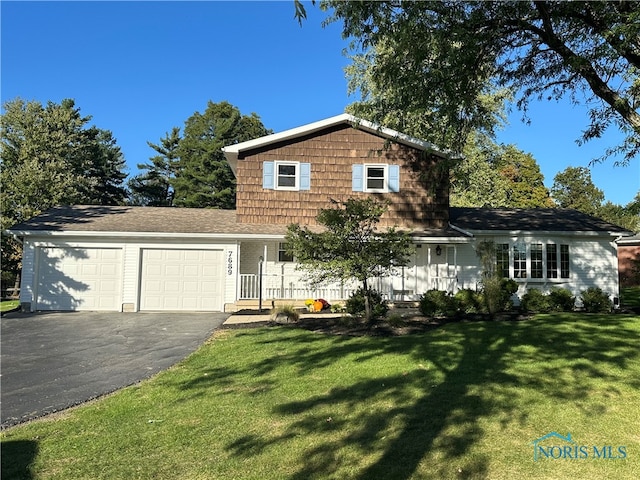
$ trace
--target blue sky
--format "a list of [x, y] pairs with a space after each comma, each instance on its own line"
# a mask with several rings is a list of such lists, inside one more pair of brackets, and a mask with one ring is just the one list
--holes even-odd
[[[325, 15], [317, 7], [307, 6], [308, 18], [301, 28], [294, 18], [293, 0], [274, 2], [13, 2], [3, 0], [1, 4], [1, 102], [17, 98], [57, 103], [66, 98], [74, 98], [83, 115], [91, 115], [93, 124], [114, 133], [132, 174], [136, 173], [136, 164], [146, 162], [155, 152], [147, 146], [147, 140], [156, 143], [174, 126], [182, 127], [186, 119], [196, 111], [203, 112], [208, 102], [228, 101], [245, 114], [257, 112], [266, 127], [277, 132], [342, 113], [347, 105], [358, 99], [348, 96], [344, 68], [349, 62], [342, 52], [348, 44], [341, 37], [340, 24], [320, 27]], [[498, 134], [498, 142], [514, 144], [534, 156], [541, 167], [548, 188], [553, 184], [553, 177], [568, 166], [585, 166], [621, 137], [618, 131], [609, 132], [603, 140], [578, 147], [575, 142], [586, 123], [585, 110], [565, 103], [538, 102], [531, 105], [531, 125], [522, 124], [518, 111], [511, 113], [509, 125]], [[591, 167], [593, 183], [604, 191], [607, 200], [624, 205], [632, 200], [640, 188], [640, 161], [635, 159], [629, 167], [615, 167], [610, 161]]]

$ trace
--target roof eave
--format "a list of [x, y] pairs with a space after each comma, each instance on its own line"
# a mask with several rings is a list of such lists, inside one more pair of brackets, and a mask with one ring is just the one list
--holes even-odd
[[46, 238], [50, 237], [97, 238], [117, 238], [168, 239], [228, 239], [232, 240], [253, 239], [271, 239], [276, 240], [285, 238], [285, 234], [253, 234], [235, 232], [213, 233], [171, 232], [141, 232], [91, 231], [74, 231], [70, 230], [56, 231], [34, 230], [6, 230], [7, 234], [23, 237]]
[[336, 116], [251, 140], [223, 147], [222, 150], [235, 175], [238, 160], [241, 153], [273, 144], [279, 142], [293, 139], [314, 133], [339, 124], [347, 123], [358, 129], [382, 136], [388, 139], [422, 150], [427, 151], [446, 159], [458, 158], [453, 152], [442, 151], [433, 144], [359, 118], [345, 113]]

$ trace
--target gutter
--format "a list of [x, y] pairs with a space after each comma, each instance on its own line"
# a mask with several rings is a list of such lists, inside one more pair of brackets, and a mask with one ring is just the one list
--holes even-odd
[[475, 236], [474, 234], [459, 227], [449, 222], [448, 225], [453, 229], [469, 237], [474, 238]]
[[19, 237], [18, 233], [15, 233], [9, 229], [2, 232], [3, 233], [6, 235], [13, 237], [20, 245], [24, 245], [23, 240]]

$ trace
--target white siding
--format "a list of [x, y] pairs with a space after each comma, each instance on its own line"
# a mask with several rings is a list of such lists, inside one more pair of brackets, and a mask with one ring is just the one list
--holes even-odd
[[[163, 240], [159, 241], [117, 237], [110, 241], [106, 238], [102, 239], [90, 240], [73, 237], [66, 238], [62, 237], [53, 238], [33, 237], [24, 240], [23, 269], [21, 281], [21, 302], [32, 309], [36, 309], [38, 259], [36, 254], [37, 248], [60, 248], [64, 247], [92, 249], [99, 248], [116, 248], [121, 249], [121, 272], [118, 286], [119, 296], [118, 304], [108, 308], [111, 310], [136, 311], [140, 310], [140, 295], [141, 279], [140, 270], [142, 265], [141, 252], [144, 248], [163, 249], [182, 249], [211, 250], [218, 251], [222, 257], [223, 252], [231, 251], [233, 258], [237, 260], [237, 246], [236, 241], [221, 242], [217, 241], [209, 242], [201, 240], [187, 239]], [[224, 257], [223, 266], [219, 273], [222, 292], [220, 294], [219, 309], [224, 308], [224, 303], [233, 303], [236, 299], [236, 287], [237, 261], [231, 266], [232, 274], [228, 274], [226, 268], [226, 257]]]
[[23, 243], [23, 248], [22, 267], [20, 293], [20, 302], [26, 309], [30, 310], [35, 309], [33, 287], [35, 283], [35, 247], [33, 242], [29, 240], [25, 240]]

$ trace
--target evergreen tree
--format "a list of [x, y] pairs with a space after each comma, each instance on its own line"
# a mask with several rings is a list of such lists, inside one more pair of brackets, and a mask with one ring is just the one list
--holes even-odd
[[145, 172], [130, 178], [129, 186], [133, 203], [138, 205], [157, 206], [172, 206], [174, 194], [173, 185], [175, 178], [179, 157], [178, 148], [181, 141], [179, 127], [174, 127], [170, 133], [166, 133], [165, 137], [160, 140], [160, 144], [146, 143], [159, 154], [150, 158], [150, 163], [138, 164], [137, 168]]
[[[4, 112], [0, 118], [0, 209], [2, 213], [0, 227], [2, 231], [30, 218], [53, 206], [67, 204], [98, 204], [115, 205], [124, 203], [127, 196], [123, 183], [126, 176], [124, 158], [110, 131], [100, 129], [94, 126], [88, 127], [91, 117], [81, 115], [73, 100], [67, 99], [58, 104], [49, 101], [46, 106], [36, 101], [26, 102], [18, 98], [4, 103]], [[4, 270], [17, 267], [20, 256], [20, 247], [14, 240], [2, 235], [2, 264]]]
[[221, 150], [224, 146], [252, 139], [272, 133], [264, 127], [258, 115], [254, 113], [248, 116], [242, 115], [238, 109], [227, 102], [215, 103], [209, 101], [204, 113], [195, 112], [185, 123], [184, 134], [177, 150], [180, 158], [177, 165], [176, 176], [173, 182], [174, 190], [174, 205], [186, 207], [208, 207], [228, 209], [235, 209], [235, 179], [230, 167]]

